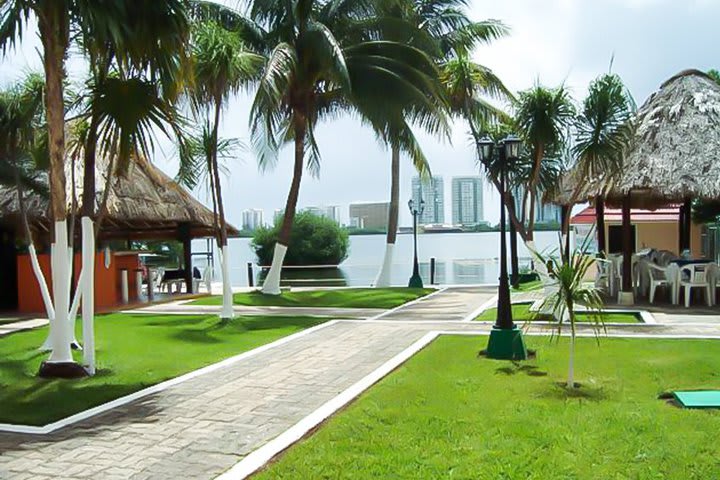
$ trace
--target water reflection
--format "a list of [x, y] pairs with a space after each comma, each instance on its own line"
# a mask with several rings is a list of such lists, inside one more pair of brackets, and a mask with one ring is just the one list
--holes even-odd
[[466, 259], [462, 260], [452, 260], [454, 284], [471, 284], [483, 282], [491, 275], [490, 269], [497, 270], [497, 265], [490, 265], [487, 260], [477, 259]]

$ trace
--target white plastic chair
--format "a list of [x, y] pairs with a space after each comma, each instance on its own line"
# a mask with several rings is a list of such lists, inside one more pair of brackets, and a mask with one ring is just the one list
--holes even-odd
[[612, 268], [612, 262], [603, 258], [597, 258], [595, 259], [597, 270], [596, 276], [594, 284], [596, 288], [599, 288], [605, 290], [611, 294], [612, 294], [612, 284], [611, 280]]
[[673, 277], [673, 269], [669, 267], [661, 267], [650, 262], [646, 262], [643, 268], [647, 268], [647, 272], [649, 277], [649, 302], [653, 304], [657, 287], [668, 287], [671, 295], [671, 299], [675, 299], [675, 287], [674, 289], [675, 280]]
[[706, 278], [709, 284], [710, 302], [711, 306], [716, 305], [716, 290], [720, 281], [720, 267], [715, 263], [711, 263], [707, 265], [705, 270], [706, 274]]
[[710, 283], [707, 278], [706, 271], [707, 264], [690, 264], [680, 267], [680, 279], [679, 284], [682, 289], [684, 289], [685, 301], [685, 307], [689, 309], [691, 294], [693, 288], [700, 288], [704, 290], [708, 306], [712, 306], [711, 295], [711, 290]]
[[205, 286], [209, 293], [211, 292], [210, 281], [210, 277], [212, 269], [208, 264], [203, 271], [201, 278], [193, 278], [193, 293], [199, 293], [199, 289], [201, 285], [205, 285]]

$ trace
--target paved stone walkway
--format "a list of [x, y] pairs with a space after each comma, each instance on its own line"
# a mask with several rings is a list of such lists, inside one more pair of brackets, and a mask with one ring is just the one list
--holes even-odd
[[[287, 307], [265, 306], [233, 306], [233, 312], [238, 315], [269, 315], [292, 316], [317, 316], [335, 318], [366, 318], [375, 316], [383, 313], [385, 309], [361, 308], [310, 307]], [[221, 306], [190, 305], [185, 301], [154, 305], [127, 311], [130, 313], [175, 314], [195, 313], [200, 314], [220, 314]]]
[[[205, 375], [200, 376], [143, 399], [45, 436], [0, 434], [0, 480], [45, 479], [212, 479], [365, 376], [432, 330], [488, 332], [490, 325], [458, 322], [495, 294], [492, 290], [463, 288], [447, 290], [373, 321], [353, 320], [335, 322], [284, 344]], [[633, 325], [609, 328], [609, 333], [627, 335], [709, 335], [720, 339], [720, 326]], [[531, 326], [531, 333], [548, 333], [548, 326]]]
[[10, 323], [0, 324], [0, 337], [14, 332], [36, 328], [47, 325], [50, 322], [46, 319], [25, 319]]

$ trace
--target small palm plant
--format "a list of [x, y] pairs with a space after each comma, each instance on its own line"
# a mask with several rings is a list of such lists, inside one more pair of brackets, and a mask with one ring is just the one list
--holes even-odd
[[[557, 289], [548, 295], [543, 302], [542, 311], [549, 311], [557, 321], [557, 334], [559, 339], [565, 326], [569, 324], [570, 330], [570, 341], [569, 364], [567, 388], [571, 389], [575, 388], [574, 375], [575, 344], [577, 316], [575, 309], [579, 305], [585, 307], [589, 323], [593, 328], [597, 338], [601, 330], [605, 329], [601, 312], [603, 307], [603, 302], [600, 295], [600, 290], [590, 283], [584, 281], [587, 272], [594, 265], [594, 258], [587, 254], [584, 245], [574, 251], [571, 257], [566, 261], [550, 256], [545, 257], [541, 254], [537, 254], [538, 258], [547, 268], [549, 276], [556, 284]], [[560, 251], [565, 251], [561, 246]]]

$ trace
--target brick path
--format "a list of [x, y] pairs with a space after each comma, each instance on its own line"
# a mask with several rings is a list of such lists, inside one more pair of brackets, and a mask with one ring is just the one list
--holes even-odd
[[[334, 323], [285, 344], [101, 415], [44, 436], [0, 434], [0, 479], [154, 479], [213, 479], [248, 454], [285, 430], [412, 344], [429, 331], [440, 330], [486, 332], [490, 325], [447, 321], [461, 319], [494, 296], [494, 290], [461, 288], [448, 290], [387, 315], [376, 321], [351, 320]], [[672, 326], [631, 325], [627, 327], [609, 329], [611, 334], [642, 335], [650, 334], [679, 335], [688, 333], [720, 337], [720, 326]], [[532, 326], [534, 332], [547, 331], [548, 327]], [[415, 322], [422, 317], [427, 322]]]

